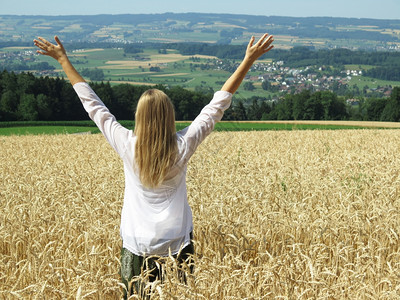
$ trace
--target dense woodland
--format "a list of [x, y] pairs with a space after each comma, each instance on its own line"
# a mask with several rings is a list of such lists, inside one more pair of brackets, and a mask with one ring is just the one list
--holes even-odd
[[[400, 121], [400, 87], [395, 87], [389, 99], [380, 99], [368, 98], [360, 101], [356, 107], [346, 103], [344, 99], [329, 91], [313, 92], [306, 90], [298, 94], [289, 94], [277, 101], [273, 102], [263, 98], [255, 97], [244, 102], [242, 100], [236, 101], [224, 116], [225, 120], [348, 120]], [[4, 71], [0, 73], [0, 121], [26, 121], [87, 120], [88, 117], [69, 82], [61, 78], [37, 77], [29, 73], [16, 74], [12, 72]], [[132, 120], [137, 102], [140, 96], [148, 87], [123, 84], [112, 86], [108, 82], [91, 83], [92, 87], [118, 120]], [[212, 94], [190, 91], [178, 86], [169, 88], [162, 86], [156, 86], [168, 94], [175, 107], [177, 120], [193, 120], [201, 110], [212, 98]]]

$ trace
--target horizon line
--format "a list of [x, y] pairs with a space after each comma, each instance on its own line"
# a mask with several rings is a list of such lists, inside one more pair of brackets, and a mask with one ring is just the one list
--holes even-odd
[[383, 18], [361, 17], [350, 17], [328, 16], [305, 16], [271, 15], [245, 14], [235, 13], [220, 13], [208, 12], [210, 13], [204, 12], [164, 12], [162, 13], [114, 13], [116, 14], [108, 13], [84, 14], [0, 14], [0, 16], [11, 16], [16, 17], [14, 16], [25, 17], [29, 16], [32, 17], [70, 17], [74, 16], [78, 17], [87, 16], [108, 16], [131, 15], [153, 15], [176, 14], [176, 15], [183, 14], [192, 14], [215, 15], [229, 15], [246, 16], [269, 17], [295, 18], [305, 19], [308, 18], [321, 18], [344, 19], [372, 20], [381, 20], [396, 21], [400, 21], [400, 18], [396, 19], [388, 18]]

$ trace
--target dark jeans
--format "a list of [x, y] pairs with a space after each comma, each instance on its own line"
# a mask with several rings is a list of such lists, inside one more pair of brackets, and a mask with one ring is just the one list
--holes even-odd
[[[148, 277], [148, 281], [162, 280], [162, 258], [155, 256], [144, 257], [136, 255], [123, 247], [121, 250], [121, 268], [120, 273], [122, 282], [127, 289], [123, 291], [124, 295], [124, 299], [126, 299], [131, 295], [139, 295], [144, 298], [146, 298], [144, 290], [144, 284], [138, 279], [132, 283], [131, 281], [134, 277], [142, 274]], [[194, 253], [194, 247], [192, 242], [182, 250], [179, 255], [173, 255], [180, 267], [185, 263], [188, 265], [190, 273], [193, 273], [193, 269], [194, 269], [192, 256]], [[180, 270], [178, 271], [178, 275], [182, 282], [186, 282], [186, 276], [184, 271]], [[190, 235], [192, 241], [192, 232]]]

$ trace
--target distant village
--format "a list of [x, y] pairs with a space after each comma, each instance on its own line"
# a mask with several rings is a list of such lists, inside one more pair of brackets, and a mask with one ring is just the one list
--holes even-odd
[[[247, 76], [247, 79], [251, 81], [268, 81], [281, 92], [290, 92], [299, 93], [304, 90], [312, 88], [313, 91], [331, 90], [334, 83], [341, 85], [348, 85], [353, 76], [361, 76], [363, 71], [353, 70], [346, 70], [341, 72], [340, 76], [333, 76], [321, 75], [318, 73], [310, 73], [311, 67], [306, 67], [303, 69], [297, 69], [285, 67], [283, 61], [279, 61], [268, 64], [257, 64], [253, 67], [254, 71], [258, 71], [262, 70], [267, 72], [265, 74], [258, 76]], [[318, 71], [323, 71], [323, 67], [319, 67]]]
[[[348, 88], [359, 89], [357, 86], [351, 86], [351, 82], [354, 77], [360, 77], [364, 74], [362, 70], [350, 69], [344, 69], [339, 72], [330, 70], [330, 67], [321, 66], [317, 67], [313, 66], [309, 66], [304, 68], [292, 68], [285, 66], [283, 61], [279, 61], [268, 63], [257, 63], [253, 65], [251, 71], [262, 74], [256, 76], [251, 74], [246, 76], [245, 80], [254, 83], [261, 82], [264, 89], [283, 94], [289, 93], [294, 94], [302, 92], [304, 90], [310, 90], [314, 92], [327, 90], [332, 91], [341, 95], [347, 95]], [[363, 94], [373, 93], [382, 97], [390, 97], [392, 90], [392, 86], [387, 86], [375, 88], [370, 88], [366, 86], [363, 89]], [[218, 69], [232, 69], [231, 65], [225, 66], [223, 60], [217, 61]], [[358, 104], [359, 100], [350, 98], [346, 102], [354, 105]]]

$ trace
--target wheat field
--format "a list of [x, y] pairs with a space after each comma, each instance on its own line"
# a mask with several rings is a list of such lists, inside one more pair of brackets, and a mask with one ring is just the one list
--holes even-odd
[[[189, 200], [194, 217], [195, 271], [185, 285], [177, 279], [174, 259], [167, 259], [163, 284], [157, 281], [146, 286], [155, 299], [399, 299], [400, 292], [400, 130], [380, 130], [231, 132], [216, 132], [206, 139], [189, 163], [187, 178]], [[120, 247], [119, 226], [124, 184], [122, 163], [101, 135], [57, 135], [0, 137], [0, 163], [1, 169], [0, 192], [0, 299], [120, 299], [119, 266]]]

